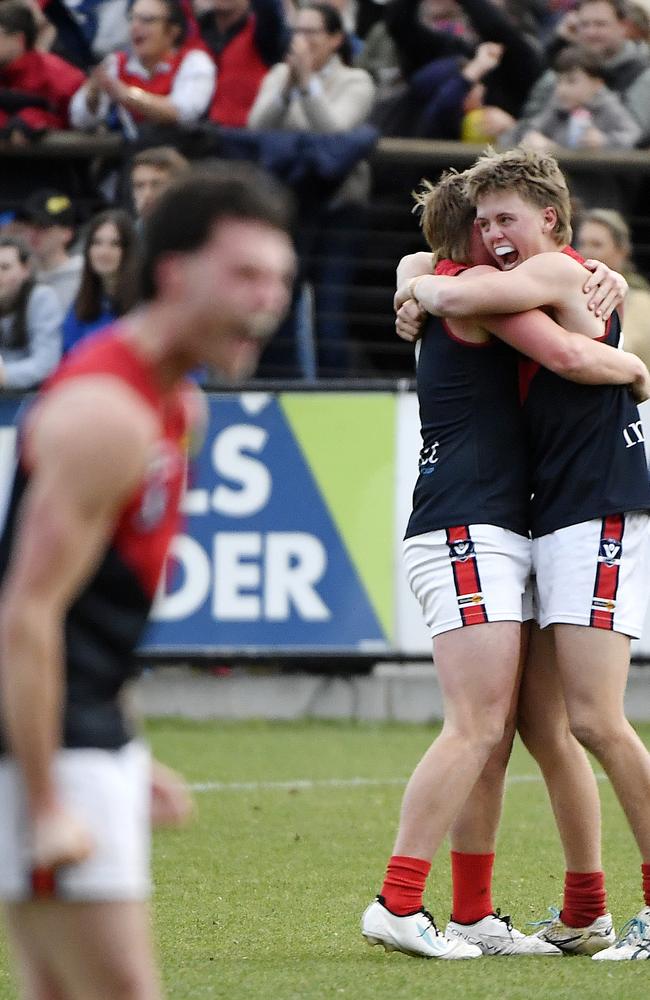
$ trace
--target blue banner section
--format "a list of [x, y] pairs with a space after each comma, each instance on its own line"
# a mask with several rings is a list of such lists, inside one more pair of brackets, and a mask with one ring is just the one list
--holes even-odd
[[19, 416], [19, 409], [26, 404], [29, 398], [5, 397], [0, 394], [0, 525], [3, 525], [10, 496], [10, 491], [14, 475], [16, 455], [17, 423]]
[[[209, 420], [205, 442], [191, 468], [185, 501], [186, 527], [173, 543], [172, 553], [142, 648], [147, 651], [199, 653], [205, 650], [242, 651], [368, 651], [385, 649], [389, 642], [316, 481], [276, 396], [252, 393], [239, 396], [208, 396]], [[6, 500], [14, 469], [17, 420], [24, 398], [0, 398], [0, 502]], [[351, 511], [360, 499], [350, 496]], [[380, 539], [377, 544], [390, 544], [390, 540]]]
[[25, 398], [21, 397], [4, 397], [0, 394], [0, 428], [14, 427], [18, 412], [21, 406], [25, 405]]
[[160, 590], [143, 649], [198, 651], [204, 649], [246, 650], [293, 649], [342, 651], [385, 648], [387, 639], [306, 461], [276, 398], [265, 394], [210, 397], [208, 432], [204, 446], [193, 466], [185, 505], [187, 520], [184, 533], [175, 540], [164, 586]]

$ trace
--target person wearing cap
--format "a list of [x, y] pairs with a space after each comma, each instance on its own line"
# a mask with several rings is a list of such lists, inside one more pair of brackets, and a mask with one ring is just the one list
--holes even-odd
[[70, 198], [61, 192], [48, 189], [41, 189], [34, 192], [25, 202], [18, 214], [25, 224], [25, 237], [35, 258], [37, 282], [50, 286], [56, 292], [65, 315], [75, 298], [80, 284], [83, 261], [82, 255], [72, 255], [68, 252], [75, 233], [75, 212]]

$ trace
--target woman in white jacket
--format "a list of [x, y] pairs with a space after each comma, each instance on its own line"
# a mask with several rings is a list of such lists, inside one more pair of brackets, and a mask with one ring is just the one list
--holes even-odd
[[[286, 130], [327, 134], [346, 132], [366, 123], [374, 101], [375, 84], [366, 70], [349, 66], [349, 46], [339, 11], [330, 3], [312, 2], [296, 11], [292, 43], [284, 61], [273, 66], [263, 81], [248, 118], [248, 127], [253, 129]], [[310, 212], [310, 235], [297, 233], [297, 243], [302, 262], [314, 251], [313, 239], [318, 241], [318, 255], [322, 262], [318, 275], [302, 275], [316, 280], [316, 309], [321, 318], [318, 324], [320, 374], [336, 375], [350, 365], [343, 286], [350, 283], [352, 262], [356, 255], [358, 235], [363, 226], [360, 209], [367, 200], [370, 188], [369, 164], [358, 162], [316, 218]]]
[[291, 46], [284, 61], [273, 66], [263, 81], [249, 116], [248, 127], [262, 129], [286, 129], [327, 133], [347, 131], [365, 122], [370, 112], [374, 97], [374, 82], [366, 71], [348, 65], [347, 41], [340, 14], [332, 4], [315, 2], [302, 7], [296, 15]]

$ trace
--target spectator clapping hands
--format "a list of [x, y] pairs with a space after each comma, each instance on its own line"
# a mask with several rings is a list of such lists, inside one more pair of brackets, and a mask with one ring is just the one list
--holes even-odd
[[100, 96], [103, 92], [112, 100], [119, 102], [121, 97], [121, 90], [122, 86], [116, 78], [110, 74], [107, 64], [105, 60], [94, 68], [89, 75], [86, 93], [86, 99], [89, 110], [96, 113], [99, 104]]
[[314, 64], [313, 55], [306, 37], [299, 33], [294, 33], [285, 61], [289, 71], [286, 89], [290, 90], [294, 87], [301, 89], [306, 87], [314, 70]]

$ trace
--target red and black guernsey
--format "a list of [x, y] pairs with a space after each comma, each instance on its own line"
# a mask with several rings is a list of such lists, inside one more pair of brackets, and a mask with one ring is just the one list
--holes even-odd
[[[78, 346], [41, 390], [41, 395], [55, 390], [63, 381], [84, 376], [109, 375], [128, 385], [156, 415], [160, 431], [144, 482], [122, 510], [99, 567], [70, 608], [65, 619], [66, 696], [63, 746], [117, 749], [131, 738], [130, 727], [121, 710], [119, 695], [125, 681], [138, 673], [134, 652], [146, 623], [169, 544], [179, 525], [179, 508], [185, 476], [185, 445], [188, 429], [185, 385], [172, 394], [162, 394], [151, 371], [115, 327]], [[9, 561], [20, 500], [30, 478], [21, 452], [6, 519], [0, 542], [0, 578], [4, 576]]]
[[[567, 526], [630, 511], [650, 509], [650, 486], [639, 413], [627, 387], [610, 385], [590, 386], [568, 381], [523, 357], [520, 363], [520, 388], [531, 467], [532, 506], [530, 527], [535, 538]], [[621, 347], [621, 328], [618, 313], [613, 313], [601, 341], [616, 348]], [[584, 259], [569, 247], [565, 252], [582, 263]]]
[[[417, 367], [417, 383], [422, 439], [418, 478], [414, 489], [413, 506], [405, 537], [410, 538], [434, 530], [479, 523], [491, 524], [527, 536], [529, 491], [525, 446], [518, 393], [516, 352], [496, 338], [480, 344], [466, 342], [455, 337], [443, 319], [431, 317], [424, 328]], [[441, 260], [435, 273], [456, 274], [467, 268]]]

